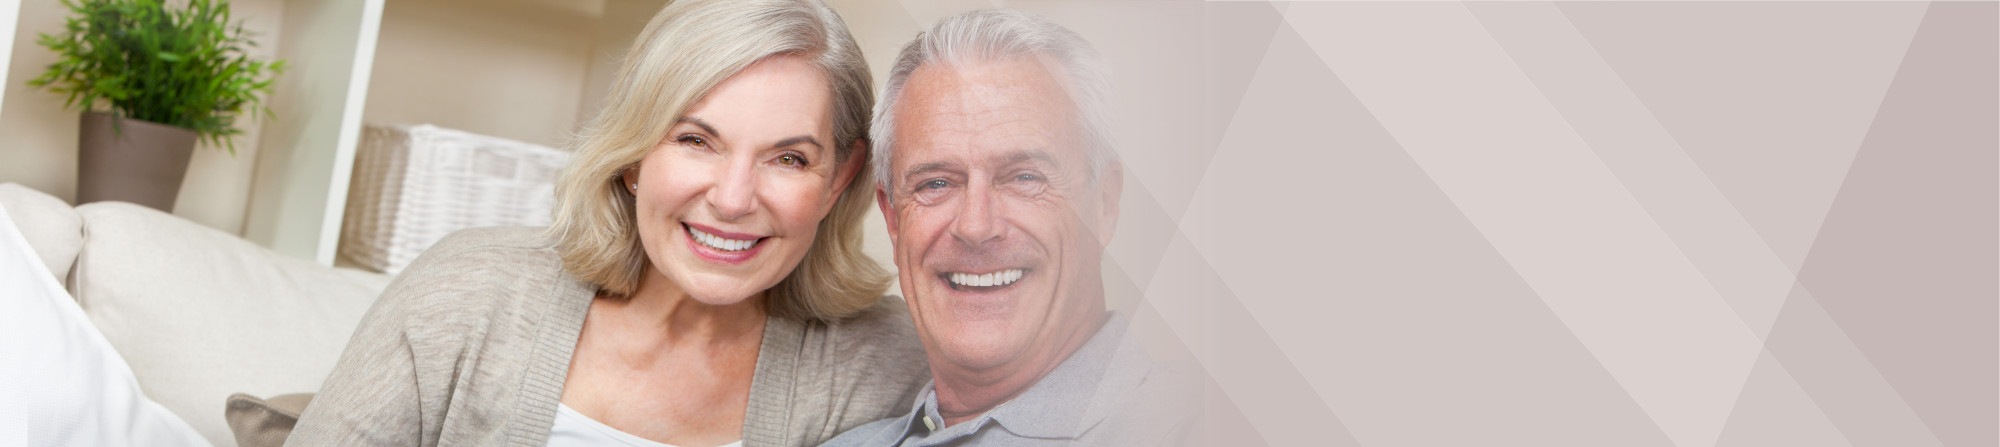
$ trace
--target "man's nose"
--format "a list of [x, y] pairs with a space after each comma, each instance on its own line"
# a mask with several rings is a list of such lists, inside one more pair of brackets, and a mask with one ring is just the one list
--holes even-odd
[[714, 187], [709, 190], [708, 201], [717, 218], [726, 221], [734, 221], [755, 212], [757, 179], [754, 174], [754, 161], [749, 157], [737, 157], [728, 162], [717, 175]]
[[953, 236], [969, 246], [978, 246], [998, 238], [1003, 226], [995, 209], [997, 197], [989, 182], [977, 181], [967, 186], [961, 207], [951, 229]]

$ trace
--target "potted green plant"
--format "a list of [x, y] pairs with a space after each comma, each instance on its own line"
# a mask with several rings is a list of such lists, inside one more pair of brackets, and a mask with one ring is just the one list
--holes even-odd
[[59, 59], [27, 84], [67, 96], [65, 107], [81, 111], [77, 204], [109, 199], [128, 201], [171, 212], [196, 141], [227, 146], [234, 155], [235, 118], [244, 111], [272, 115], [261, 99], [270, 93], [274, 77], [284, 69], [284, 61], [264, 62], [247, 57], [244, 49], [255, 46], [240, 21], [231, 23], [228, 1], [186, 0], [170, 5], [164, 0], [62, 0], [72, 13], [61, 34], [40, 34], [39, 43], [58, 54]]

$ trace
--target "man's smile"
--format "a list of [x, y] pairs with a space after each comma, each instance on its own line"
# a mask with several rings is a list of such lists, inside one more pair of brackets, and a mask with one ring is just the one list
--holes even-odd
[[1029, 270], [1018, 268], [1011, 268], [981, 273], [947, 272], [939, 275], [953, 290], [980, 292], [998, 291], [1014, 284], [1026, 274]]

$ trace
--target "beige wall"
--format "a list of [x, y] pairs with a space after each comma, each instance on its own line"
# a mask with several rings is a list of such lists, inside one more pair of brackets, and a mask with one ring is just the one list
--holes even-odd
[[604, 0], [602, 18], [597, 25], [580, 106], [577, 111], [579, 125], [592, 117], [614, 78], [625, 53], [632, 42], [650, 20], [651, 16], [666, 4], [668, 0]]
[[576, 124], [599, 15], [603, 12], [603, 1], [570, 2], [526, 0], [490, 1], [467, 0], [396, 0], [386, 3], [364, 117], [369, 124], [430, 124], [556, 147], [565, 141]]

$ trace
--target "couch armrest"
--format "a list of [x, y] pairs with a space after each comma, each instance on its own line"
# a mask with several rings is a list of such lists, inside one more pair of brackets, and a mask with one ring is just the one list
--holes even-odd
[[36, 253], [61, 285], [67, 283], [70, 270], [83, 243], [82, 219], [65, 201], [47, 194], [15, 183], [0, 184], [0, 206], [4, 206], [18, 228]]
[[225, 420], [225, 402], [234, 393], [269, 395], [316, 391], [337, 360], [360, 319], [389, 280], [385, 275], [329, 267], [272, 252], [232, 235], [152, 209], [120, 202], [100, 202], [77, 207], [86, 237], [76, 261], [72, 291], [93, 322], [130, 365], [146, 394], [181, 417], [217, 446], [235, 446], [235, 438]]

